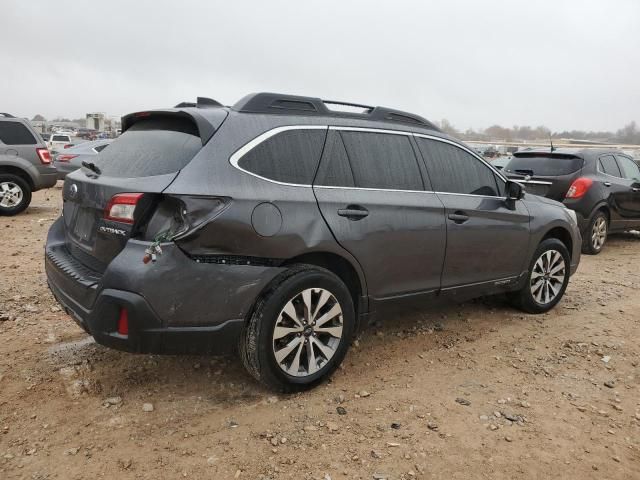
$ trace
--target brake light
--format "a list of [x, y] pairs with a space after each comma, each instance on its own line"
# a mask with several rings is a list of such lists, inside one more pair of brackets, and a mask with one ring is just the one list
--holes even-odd
[[49, 150], [46, 148], [37, 148], [36, 151], [39, 158], [42, 164], [51, 164], [51, 156]]
[[586, 194], [592, 185], [594, 181], [589, 178], [584, 177], [580, 177], [574, 181], [568, 190], [565, 198], [575, 199], [582, 198]]
[[65, 154], [61, 154], [56, 157], [56, 159], [57, 161], [62, 162], [68, 162], [74, 158], [75, 158], [79, 155]]
[[134, 223], [134, 214], [137, 203], [144, 193], [121, 193], [113, 196], [105, 209], [104, 219], [120, 222], [132, 224]]
[[128, 312], [125, 308], [121, 308], [117, 327], [117, 333], [124, 336], [128, 336], [128, 327], [129, 329], [128, 320]]
[[65, 149], [69, 148], [73, 146], [73, 144], [65, 144], [63, 147], [63, 149]]

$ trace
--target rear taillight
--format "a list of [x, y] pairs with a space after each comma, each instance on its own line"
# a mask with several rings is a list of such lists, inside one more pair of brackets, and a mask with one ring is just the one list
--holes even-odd
[[67, 144], [63, 146], [63, 149], [66, 149], [71, 147], [75, 145], [72, 144]]
[[51, 164], [51, 158], [49, 150], [46, 148], [37, 148], [36, 151], [39, 158], [42, 164]]
[[143, 193], [121, 193], [113, 196], [105, 209], [104, 218], [108, 220], [131, 224], [134, 224], [134, 214], [137, 203], [143, 195]]
[[74, 158], [75, 158], [79, 155], [65, 154], [61, 154], [56, 157], [56, 159], [57, 161], [62, 162], [68, 162]]
[[588, 191], [592, 185], [594, 181], [589, 178], [584, 177], [580, 177], [574, 181], [568, 190], [565, 198], [571, 199], [575, 199], [582, 198]]
[[129, 331], [128, 312], [125, 308], [121, 308], [118, 320], [117, 329], [117, 333], [123, 336], [127, 336]]

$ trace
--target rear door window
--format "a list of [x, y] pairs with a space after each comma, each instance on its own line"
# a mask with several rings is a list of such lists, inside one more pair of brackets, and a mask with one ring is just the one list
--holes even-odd
[[326, 128], [320, 129], [303, 129], [287, 130], [276, 134], [260, 143], [243, 155], [238, 161], [238, 166], [244, 170], [264, 178], [285, 183], [304, 185], [311, 185], [316, 172], [326, 136]]
[[615, 159], [612, 155], [608, 155], [600, 157], [599, 162], [599, 168], [601, 172], [611, 176], [621, 178], [623, 177], [618, 164]]
[[0, 141], [7, 145], [35, 145], [37, 142], [35, 138], [28, 129], [27, 127], [20, 123], [11, 121], [2, 121], [0, 124]]
[[583, 159], [568, 155], [556, 154], [542, 155], [537, 152], [532, 154], [523, 154], [515, 155], [509, 163], [504, 169], [507, 172], [535, 176], [562, 176], [574, 173], [583, 167]]
[[616, 155], [616, 159], [617, 159], [623, 174], [624, 178], [632, 180], [640, 180], [640, 169], [636, 163], [629, 158], [621, 155]]
[[430, 177], [436, 192], [491, 196], [502, 196], [504, 192], [504, 181], [498, 179], [492, 170], [480, 160], [463, 149], [451, 144], [436, 140], [417, 137], [417, 143], [426, 161]]
[[104, 175], [128, 178], [153, 176], [174, 173], [185, 167], [203, 147], [195, 124], [187, 119], [172, 117], [152, 117], [135, 123], [105, 149], [96, 156], [95, 162]]
[[390, 134], [373, 132], [351, 131], [338, 131], [342, 139], [351, 168], [356, 187], [363, 188], [404, 190], [420, 191], [424, 189], [422, 178], [414, 151], [408, 136], [400, 134]]

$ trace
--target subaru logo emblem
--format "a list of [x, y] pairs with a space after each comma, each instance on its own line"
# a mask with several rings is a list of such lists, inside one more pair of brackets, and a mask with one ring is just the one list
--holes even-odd
[[75, 198], [76, 197], [78, 192], [78, 188], [76, 184], [72, 184], [69, 189], [69, 195], [71, 198]]

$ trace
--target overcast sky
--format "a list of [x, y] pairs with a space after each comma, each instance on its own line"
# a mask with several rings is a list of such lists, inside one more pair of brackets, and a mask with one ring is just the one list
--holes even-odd
[[117, 116], [136, 110], [169, 106], [205, 95], [229, 105], [250, 91], [275, 91], [405, 109], [438, 121], [445, 118], [459, 128], [543, 124], [554, 130], [575, 129], [612, 130], [640, 117], [640, 0], [529, 0], [367, 1], [331, 0], [206, 1], [114, 0], [90, 1], [0, 0], [0, 110], [27, 117], [32, 115], [82, 117], [88, 112], [102, 111]]

